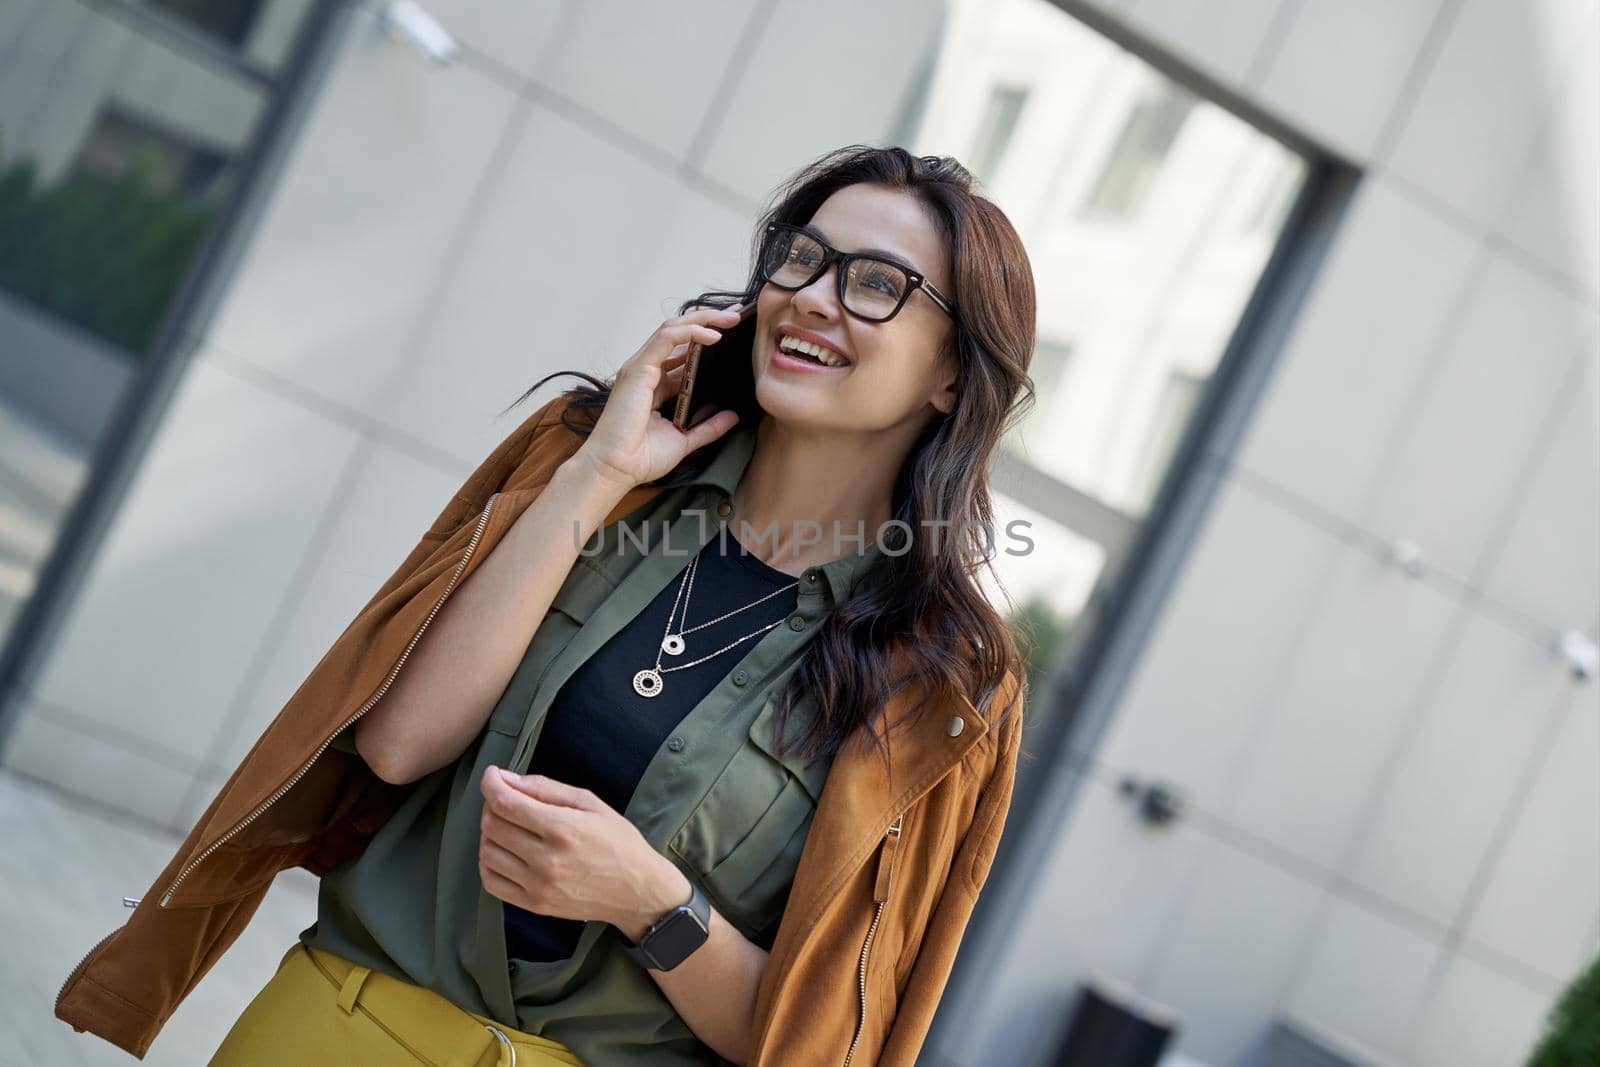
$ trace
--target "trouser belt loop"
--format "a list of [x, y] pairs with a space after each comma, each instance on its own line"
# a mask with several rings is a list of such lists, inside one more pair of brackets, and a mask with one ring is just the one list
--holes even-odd
[[371, 972], [369, 968], [359, 965], [352, 968], [342, 983], [338, 997], [338, 1005], [348, 1014], [353, 1014], [361, 987]]
[[495, 1036], [500, 1045], [496, 1067], [516, 1067], [517, 1061], [516, 1050], [509, 1037], [496, 1027], [489, 1024], [483, 1024]]

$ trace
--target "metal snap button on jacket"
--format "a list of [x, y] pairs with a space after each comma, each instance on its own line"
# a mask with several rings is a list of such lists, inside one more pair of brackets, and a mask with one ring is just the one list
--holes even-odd
[[946, 729], [949, 736], [955, 737], [961, 734], [965, 727], [965, 721], [963, 717], [959, 715], [955, 715], [948, 721]]

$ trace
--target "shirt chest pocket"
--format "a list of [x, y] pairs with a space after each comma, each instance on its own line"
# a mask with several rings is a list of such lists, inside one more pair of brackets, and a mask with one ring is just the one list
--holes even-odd
[[[669, 842], [667, 847], [695, 873], [718, 909], [749, 938], [772, 925], [783, 910], [831, 761], [823, 758], [808, 763], [802, 754], [791, 752], [781, 758], [775, 754], [774, 718], [778, 701], [767, 700], [737, 751]], [[791, 723], [807, 721], [803, 701], [790, 714]], [[791, 738], [799, 731], [791, 724]]]
[[489, 718], [487, 726], [490, 731], [518, 737], [526, 722], [530, 703], [536, 688], [556, 659], [567, 647], [610, 592], [610, 583], [579, 560], [553, 598], [550, 609], [535, 632], [521, 662]]

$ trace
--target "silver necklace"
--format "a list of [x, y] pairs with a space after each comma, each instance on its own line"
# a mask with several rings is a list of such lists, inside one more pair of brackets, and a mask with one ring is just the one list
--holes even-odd
[[797, 581], [766, 594], [747, 604], [707, 622], [674, 634], [671, 628], [681, 602], [684, 608], [682, 621], [686, 621], [688, 601], [699, 559], [697, 554], [686, 570], [668, 618], [663, 638], [657, 651], [654, 666], [641, 670], [634, 675], [633, 686], [642, 697], [653, 698], [664, 690], [663, 674], [693, 667], [775, 627], [784, 620], [779, 619], [730, 643], [717, 651], [685, 664], [662, 668], [662, 654], [680, 655], [686, 648], [682, 635], [704, 628], [754, 606], [798, 586]]

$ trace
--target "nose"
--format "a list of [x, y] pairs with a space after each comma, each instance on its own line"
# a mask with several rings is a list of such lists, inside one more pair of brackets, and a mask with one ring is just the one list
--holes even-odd
[[837, 319], [841, 312], [837, 298], [837, 264], [831, 264], [810, 284], [792, 293], [791, 301], [800, 312], [831, 321]]

